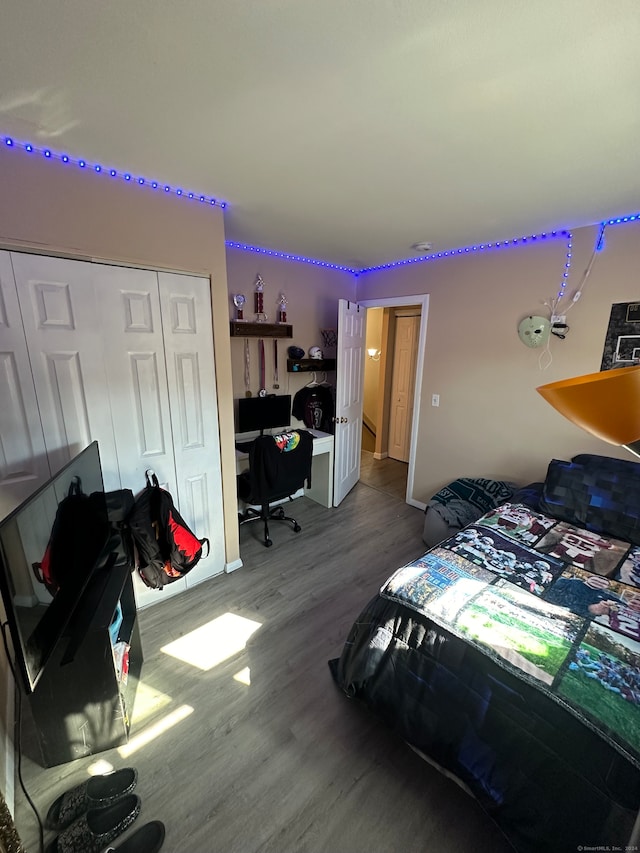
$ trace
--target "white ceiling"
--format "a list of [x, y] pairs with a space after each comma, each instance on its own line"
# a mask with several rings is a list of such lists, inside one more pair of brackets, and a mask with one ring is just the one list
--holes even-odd
[[585, 224], [640, 210], [640, 0], [137, 0], [3, 0], [0, 15], [0, 134], [228, 200], [227, 238], [360, 268], [412, 256], [411, 244], [429, 240], [439, 250]]

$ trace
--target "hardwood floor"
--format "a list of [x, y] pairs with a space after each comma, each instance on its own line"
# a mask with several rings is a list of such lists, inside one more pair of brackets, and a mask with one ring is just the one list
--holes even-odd
[[376, 460], [373, 453], [363, 449], [361, 455], [360, 481], [373, 488], [404, 501], [407, 487], [408, 464], [388, 457], [381, 460]]
[[[242, 570], [216, 578], [139, 614], [145, 658], [134, 714], [130, 747], [141, 737], [149, 736], [134, 753], [124, 756], [117, 749], [44, 770], [28, 757], [23, 758], [23, 779], [42, 817], [55, 796], [86, 778], [87, 769], [107, 760], [114, 768], [133, 765], [138, 769], [142, 812], [136, 824], [161, 818], [167, 828], [166, 853], [416, 853], [470, 850], [497, 853], [511, 849], [474, 800], [430, 766], [358, 704], [347, 699], [334, 685], [326, 662], [339, 655], [347, 632], [361, 609], [394, 569], [423, 553], [421, 511], [361, 481], [338, 509], [327, 509], [303, 497], [289, 507], [303, 528], [298, 535], [283, 523], [272, 526], [273, 548], [263, 548], [260, 523], [241, 527]], [[36, 853], [38, 833], [34, 815], [17, 787], [16, 822], [27, 851]], [[200, 629], [194, 645], [201, 659], [199, 667], [165, 652], [167, 645]], [[224, 647], [234, 630], [255, 631], [224, 658]], [[206, 656], [219, 659], [207, 669]]]

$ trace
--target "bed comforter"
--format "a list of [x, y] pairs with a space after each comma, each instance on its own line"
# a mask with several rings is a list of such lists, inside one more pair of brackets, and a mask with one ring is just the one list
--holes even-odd
[[519, 851], [568, 850], [601, 846], [626, 849], [640, 802], [640, 546], [572, 524], [520, 503], [507, 502], [392, 575], [354, 623], [339, 659], [329, 662], [336, 681], [347, 695], [361, 700], [414, 747], [465, 786], [478, 799]]

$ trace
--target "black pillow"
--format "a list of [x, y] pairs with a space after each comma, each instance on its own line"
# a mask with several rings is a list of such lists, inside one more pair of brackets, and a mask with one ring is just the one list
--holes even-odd
[[581, 457], [585, 462], [552, 460], [549, 466], [540, 502], [540, 510], [548, 515], [589, 530], [619, 538], [640, 546], [640, 464], [585, 454]]
[[593, 470], [598, 469], [613, 471], [618, 471], [624, 474], [640, 478], [640, 464], [629, 459], [621, 459], [592, 454], [580, 454], [572, 457], [572, 462], [589, 468]]

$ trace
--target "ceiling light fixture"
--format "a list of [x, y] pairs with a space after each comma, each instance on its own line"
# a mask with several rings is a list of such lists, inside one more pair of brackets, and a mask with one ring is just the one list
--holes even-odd
[[416, 251], [421, 252], [429, 252], [433, 249], [433, 244], [428, 241], [420, 241], [412, 244], [411, 248]]

